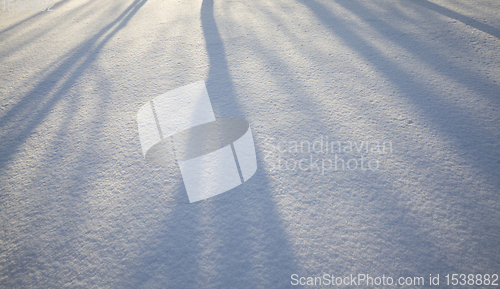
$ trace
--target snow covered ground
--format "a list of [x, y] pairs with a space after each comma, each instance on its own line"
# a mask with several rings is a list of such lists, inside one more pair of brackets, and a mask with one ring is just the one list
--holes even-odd
[[[429, 276], [440, 274], [440, 287], [446, 287], [446, 274], [487, 274], [500, 274], [500, 1], [490, 0], [195, 0], [124, 0], [118, 1], [57, 0], [51, 12], [0, 11], [0, 288], [290, 288], [304, 277], [366, 275], [374, 277], [424, 277], [425, 285], [401, 286], [407, 288], [429, 287]], [[136, 120], [138, 108], [164, 92], [204, 79], [217, 118], [237, 117], [249, 121], [257, 149], [258, 171], [250, 180], [235, 189], [205, 201], [189, 204], [178, 166], [174, 161], [158, 168], [143, 160]], [[386, 288], [392, 286], [352, 284], [349, 288]]]

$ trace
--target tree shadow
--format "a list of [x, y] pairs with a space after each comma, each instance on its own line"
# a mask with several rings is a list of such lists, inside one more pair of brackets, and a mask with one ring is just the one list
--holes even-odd
[[223, 42], [221, 38], [220, 33], [215, 20], [214, 13], [213, 0], [202, 1], [200, 17], [209, 61], [209, 70], [206, 82], [208, 92], [213, 103], [221, 105], [215, 105], [214, 109], [217, 116], [221, 117], [230, 115], [237, 117], [243, 117], [235, 101], [231, 104], [223, 101], [230, 97], [235, 96], [234, 86], [230, 76], [226, 54]]
[[[24, 25], [31, 21], [36, 20], [41, 16], [48, 16], [47, 11], [39, 11], [39, 12], [35, 14], [8, 27], [0, 31], [0, 35], [1, 35], [11, 30], [16, 28], [21, 25]], [[50, 9], [54, 10], [59, 8], [65, 4], [66, 4], [70, 1], [68, 0], [63, 0], [54, 4], [54, 6]]]
[[[167, 205], [169, 213], [165, 214], [163, 224], [154, 235], [145, 244], [140, 260], [131, 266], [133, 274], [125, 282], [132, 288], [154, 287], [213, 288], [288, 288], [291, 274], [298, 273], [294, 255], [273, 200], [271, 188], [261, 160], [262, 153], [256, 145], [258, 168], [254, 176], [238, 187], [206, 200], [190, 204], [175, 203]], [[224, 45], [215, 21], [213, 0], [204, 0], [201, 7], [201, 21], [210, 66], [206, 85], [217, 118], [233, 117], [246, 119], [244, 113], [240, 111], [226, 59]], [[177, 195], [187, 195], [184, 186], [180, 186], [173, 194]]]
[[[126, 26], [127, 23], [148, 0], [136, 0], [128, 7], [114, 20], [107, 25], [90, 39], [84, 42], [63, 57], [65, 61], [43, 79], [4, 115], [0, 119], [0, 125], [3, 135], [4, 148], [0, 153], [0, 170], [4, 169], [7, 164], [15, 154], [18, 148], [24, 143], [31, 133], [50, 113], [53, 108], [62, 98], [66, 97], [67, 92], [73, 87], [79, 78], [84, 72], [94, 61], [96, 55], [116, 33]], [[12, 122], [15, 118], [16, 122]]]
[[[432, 97], [434, 93], [420, 84], [407, 72], [400, 67], [396, 65], [368, 42], [356, 33], [348, 26], [329, 12], [328, 8], [316, 1], [298, 0], [305, 4], [332, 33], [342, 38], [347, 45], [366, 59], [376, 67], [397, 87], [402, 91], [402, 96], [413, 102], [427, 118], [433, 121], [443, 133], [461, 147], [465, 155], [479, 167], [483, 164], [492, 162], [491, 156], [500, 157], [499, 152], [491, 148], [487, 142], [494, 142], [495, 138], [488, 133], [477, 119], [445, 100], [440, 98]], [[453, 66], [450, 62], [417, 41], [412, 39], [402, 39], [390, 36], [402, 34], [402, 33], [381, 20], [373, 24], [374, 14], [360, 5], [349, 1], [339, 0], [335, 2], [373, 26], [372, 27], [388, 38], [405, 48], [414, 55], [419, 57], [421, 61], [430, 65], [459, 83], [467, 85], [470, 89], [498, 103], [498, 85], [490, 81], [485, 80], [462, 68], [455, 67], [457, 71], [450, 72], [448, 68]], [[500, 185], [496, 172], [485, 170], [483, 174], [488, 175], [493, 183]], [[468, 131], [468, 138], [463, 138], [465, 125], [475, 127], [475, 131]], [[451, 121], [449, 117], [461, 120], [459, 124]], [[475, 151], [483, 152], [479, 156]], [[476, 89], [481, 86], [481, 90]]]
[[[497, 136], [491, 134], [482, 126], [482, 122], [473, 115], [466, 113], [445, 100], [438, 97], [429, 89], [421, 84], [405, 70], [394, 63], [347, 23], [332, 13], [330, 8], [316, 0], [297, 0], [310, 10], [332, 34], [339, 37], [345, 44], [375, 67], [401, 91], [401, 96], [409, 100], [446, 138], [450, 139], [463, 156], [471, 163], [492, 186], [500, 186], [498, 171], [488, 170], [486, 164], [492, 164], [488, 167], [499, 167], [493, 161], [500, 158], [499, 152], [490, 144], [498, 142]], [[376, 199], [376, 204], [373, 208], [374, 213], [387, 216], [379, 219], [389, 241], [404, 242], [408, 249], [406, 259], [422, 272], [444, 272], [464, 264], [456, 264], [448, 261], [446, 256], [435, 257], [443, 253], [433, 239], [432, 234], [417, 234], [425, 225], [418, 219], [408, 213], [409, 208], [398, 200], [399, 196], [392, 193], [379, 191], [385, 197]], [[446, 71], [452, 64], [438, 53], [416, 40], [398, 37], [403, 32], [376, 17], [373, 12], [358, 2], [337, 0], [336, 3], [372, 27], [384, 37], [404, 48], [425, 63], [472, 90], [494, 102], [498, 102], [498, 85], [482, 78], [462, 68], [455, 67], [455, 72]], [[452, 192], [446, 190], [441, 193], [456, 200], [454, 209], [468, 215], [472, 210], [480, 219], [471, 222], [467, 235], [477, 242], [471, 245], [475, 252], [492, 252], [496, 250], [490, 241], [495, 235], [489, 231], [484, 231], [485, 227], [491, 227], [488, 214], [482, 209], [480, 203], [489, 201], [483, 198], [469, 202], [465, 194], [456, 195]], [[491, 257], [483, 256], [491, 264], [496, 263]], [[488, 235], [488, 238], [476, 239], [476, 236]], [[492, 35], [496, 37], [496, 31], [488, 30]], [[412, 156], [405, 156], [409, 163]], [[442, 206], [446, 205], [444, 198]], [[375, 179], [385, 177], [381, 175]], [[453, 119], [460, 120], [456, 123]]]
[[454, 19], [474, 28], [486, 33], [499, 39], [500, 39], [500, 30], [495, 28], [491, 26], [480, 22], [471, 18], [455, 12], [437, 4], [430, 2], [426, 0], [415, 0], [410, 3], [414, 3], [431, 10], [450, 18]]
[[[17, 192], [20, 196], [8, 196], [11, 201], [21, 196], [27, 197], [18, 208], [30, 208], [25, 212], [18, 210], [17, 214], [26, 215], [29, 223], [28, 229], [25, 235], [26, 241], [11, 240], [11, 244], [17, 244], [8, 256], [9, 263], [3, 268], [6, 278], [1, 283], [12, 288], [35, 286], [40, 288], [63, 287], [64, 282], [70, 283], [77, 278], [82, 269], [71, 270], [55, 275], [47, 272], [46, 267], [58, 268], [61, 262], [65, 262], [65, 258], [71, 255], [75, 256], [80, 248], [78, 238], [84, 225], [88, 221], [86, 195], [90, 181], [81, 175], [95, 175], [95, 168], [90, 168], [88, 164], [89, 158], [96, 157], [94, 149], [100, 144], [90, 141], [88, 149], [75, 153], [78, 148], [69, 148], [76, 157], [75, 161], [64, 159], [62, 152], [70, 146], [64, 140], [72, 139], [70, 125], [77, 112], [82, 109], [82, 97], [68, 97], [73, 86], [77, 85], [80, 78], [91, 66], [96, 56], [109, 41], [119, 32], [148, 0], [137, 0], [132, 3], [112, 21], [91, 38], [78, 46], [63, 57], [64, 61], [51, 73], [45, 77], [1, 118], [0, 123], [2, 130], [2, 149], [0, 153], [0, 171], [8, 170], [9, 162], [14, 159], [18, 149], [30, 138], [33, 131], [46, 120], [58, 103], [64, 100], [69, 104], [59, 125], [54, 131], [53, 150], [48, 150], [46, 156], [39, 161], [40, 168], [38, 176], [27, 176], [42, 182], [25, 188], [25, 192]], [[29, 273], [33, 270], [45, 278], [35, 278]], [[52, 242], [48, 242], [41, 235], [51, 234]], [[105, 118], [106, 114], [96, 114], [96, 121]], [[99, 128], [89, 127], [90, 132], [97, 132]], [[74, 138], [92, 137], [91, 134], [83, 135]], [[46, 170], [45, 164], [55, 166]], [[107, 81], [101, 81], [100, 86]], [[91, 256], [91, 251], [85, 253]], [[58, 174], [50, 175], [53, 171]], [[49, 177], [45, 172], [49, 171]], [[45, 258], [42, 262], [39, 258]], [[2, 198], [4, 193], [2, 188]]]

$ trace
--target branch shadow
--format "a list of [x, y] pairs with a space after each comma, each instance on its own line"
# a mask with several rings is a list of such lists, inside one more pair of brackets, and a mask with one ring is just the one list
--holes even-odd
[[[389, 80], [403, 92], [402, 96], [413, 102], [433, 123], [437, 124], [440, 130], [462, 148], [467, 156], [480, 168], [485, 163], [492, 163], [491, 156], [499, 156], [499, 152], [494, 150], [486, 143], [494, 138], [483, 128], [480, 122], [470, 115], [442, 99], [434, 97], [432, 92], [414, 80], [412, 76], [401, 68], [394, 64], [360, 36], [340, 20], [336, 20], [327, 7], [316, 1], [298, 0], [304, 4], [336, 35], [342, 38], [348, 46], [361, 55], [380, 70]], [[459, 72], [442, 71], [440, 65], [446, 65], [453, 66], [447, 60], [442, 58], [438, 53], [434, 53], [421, 44], [414, 40], [406, 41], [397, 37], [390, 37], [401, 33], [382, 21], [377, 21], [376, 25], [371, 25], [379, 32], [417, 56], [424, 62], [435, 67], [439, 71], [454, 79], [459, 83], [467, 85], [470, 89], [486, 96], [493, 100], [499, 100], [494, 96], [498, 94], [498, 85], [484, 80], [466, 71], [462, 68], [456, 68]], [[362, 6], [348, 1], [339, 0], [335, 2], [354, 14], [369, 23], [375, 16]], [[485, 170], [484, 174], [490, 176], [493, 182], [500, 186], [497, 173]], [[477, 128], [472, 132], [468, 132], [468, 138], [463, 138], [465, 125]], [[462, 120], [460, 123], [450, 122], [449, 115]], [[474, 153], [474, 151], [481, 151], [486, 153], [479, 155]], [[486, 142], [483, 137], [487, 137]]]
[[[18, 27], [18, 26], [26, 24], [31, 21], [37, 19], [41, 16], [46, 16], [46, 14], [51, 12], [43, 11], [39, 11], [39, 12], [35, 14], [8, 27], [0, 31], [0, 35], [1, 35], [9, 31]], [[69, 0], [63, 0], [56, 3], [55, 4], [53, 8], [50, 9], [54, 10], [57, 9], [65, 4], [67, 4]]]
[[[94, 62], [95, 56], [106, 44], [114, 35], [127, 25], [127, 23], [148, 0], [136, 0], [121, 13], [118, 17], [103, 28], [94, 36], [90, 39], [84, 42], [63, 57], [65, 61], [43, 79], [2, 117], [0, 119], [0, 125], [3, 135], [3, 144], [4, 148], [0, 153], [0, 170], [4, 169], [7, 164], [13, 157], [20, 146], [29, 138], [30, 134], [51, 112], [54, 107], [70, 90], [87, 68]], [[103, 39], [100, 38], [106, 35]]]
[[[481, 122], [470, 115], [454, 107], [438, 97], [432, 97], [434, 94], [424, 86], [420, 85], [412, 76], [403, 69], [394, 64], [346, 23], [334, 15], [328, 7], [318, 1], [312, 0], [296, 0], [306, 7], [330, 30], [332, 34], [342, 39], [344, 43], [374, 66], [402, 92], [401, 96], [411, 101], [430, 120], [434, 123], [444, 136], [452, 140], [463, 153], [485, 177], [489, 183], [497, 187], [500, 186], [498, 171], [490, 171], [483, 164], [489, 163], [493, 166], [498, 167], [491, 158], [498, 159], [499, 153], [489, 143], [496, 143], [498, 139], [481, 126]], [[447, 257], [434, 242], [431, 234], [418, 234], [424, 224], [408, 213], [409, 208], [403, 203], [397, 201], [399, 196], [380, 191], [385, 196], [376, 200], [377, 204], [373, 206], [375, 214], [383, 214], [389, 217], [381, 218], [382, 225], [390, 241], [404, 242], [409, 251], [405, 257], [409, 263], [415, 263], [416, 268], [424, 272], [446, 272], [464, 264], [447, 263]], [[380, 19], [376, 19], [373, 13], [358, 2], [339, 0], [334, 2], [370, 25], [388, 39], [407, 49], [411, 53], [419, 57], [423, 62], [439, 69], [438, 64], [451, 64], [439, 54], [429, 49], [425, 49], [425, 45], [415, 40], [401, 39], [393, 36], [403, 33]], [[460, 67], [458, 72], [442, 72], [460, 83], [464, 83], [471, 89], [490, 98], [499, 94], [492, 92], [497, 89], [497, 85], [486, 81]], [[478, 203], [472, 203], [462, 200], [454, 209], [464, 212], [474, 211], [482, 219], [473, 221], [471, 227], [468, 231], [471, 237], [485, 235], [484, 227], [491, 226], [487, 215]], [[492, 252], [496, 250], [488, 239], [482, 239], [472, 246], [476, 252]], [[450, 121], [449, 116], [459, 119], [460, 123]], [[468, 126], [476, 128], [472, 131], [463, 129]], [[487, 30], [496, 37], [497, 31]], [[478, 87], [485, 87], [486, 92], [478, 90]], [[493, 257], [488, 257], [489, 261], [494, 264]], [[442, 192], [451, 198], [450, 192]], [[374, 25], [373, 20], [379, 20]], [[465, 193], [459, 197], [465, 198]], [[492, 233], [488, 238], [494, 238]], [[461, 80], [468, 78], [465, 82]], [[475, 84], [470, 80], [474, 79]]]
[[452, 19], [454, 19], [472, 27], [486, 33], [499, 39], [500, 39], [500, 30], [488, 25], [448, 9], [439, 5], [426, 0], [416, 0], [411, 2], [436, 12]]

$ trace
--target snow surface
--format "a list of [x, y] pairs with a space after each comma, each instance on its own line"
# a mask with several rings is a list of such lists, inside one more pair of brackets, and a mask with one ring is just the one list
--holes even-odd
[[[447, 273], [500, 274], [500, 0], [214, 0], [163, 0], [79, 1], [59, 0], [50, 12], [0, 12], [0, 288], [286, 288], [293, 287], [291, 275], [306, 276], [365, 274], [372, 276], [424, 276], [428, 286], [428, 274], [441, 274], [441, 286]], [[143, 159], [136, 121], [138, 109], [159, 94], [205, 79], [216, 117], [249, 120], [256, 146], [258, 170], [252, 178], [235, 189], [205, 201], [189, 204], [178, 165], [173, 161], [163, 166], [152, 166]], [[337, 157], [347, 161], [354, 158], [377, 159], [379, 166], [376, 170], [365, 169], [322, 171], [309, 162], [335, 159], [333, 152], [283, 151], [302, 141], [319, 144], [327, 139], [342, 144]], [[345, 150], [348, 142], [373, 145], [369, 151]], [[305, 170], [277, 165], [279, 159], [289, 160], [289, 167], [302, 158]], [[384, 151], [376, 151], [376, 142], [393, 144]]]

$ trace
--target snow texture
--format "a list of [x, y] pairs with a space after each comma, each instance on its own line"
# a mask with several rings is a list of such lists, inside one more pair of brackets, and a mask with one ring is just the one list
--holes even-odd
[[[308, 276], [364, 274], [398, 277], [424, 276], [428, 288], [428, 276], [440, 274], [442, 288], [445, 274], [500, 274], [500, 2], [495, 0], [148, 0], [90, 1], [56, 0], [51, 12], [0, 11], [0, 288], [294, 288], [291, 275]], [[144, 161], [136, 119], [139, 108], [161, 94], [204, 79], [216, 118], [240, 118], [250, 122], [258, 164], [257, 173], [242, 185], [209, 199], [190, 204], [176, 160], [159, 167]]]

